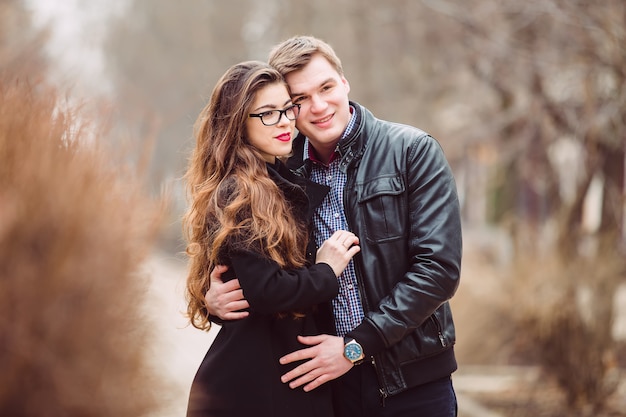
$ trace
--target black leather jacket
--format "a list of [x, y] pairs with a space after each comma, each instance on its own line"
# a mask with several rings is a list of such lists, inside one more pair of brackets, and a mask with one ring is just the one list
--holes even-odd
[[[344, 191], [344, 208], [350, 230], [360, 238], [361, 251], [354, 259], [365, 316], [364, 322], [348, 334], [359, 342], [376, 369], [382, 396], [397, 394], [408, 388], [450, 375], [457, 367], [453, 350], [455, 331], [448, 301], [459, 286], [462, 246], [460, 211], [454, 178], [440, 146], [432, 137], [417, 128], [380, 120], [359, 104], [350, 102], [356, 113], [356, 123], [350, 135], [341, 141], [338, 148], [341, 158], [341, 168], [347, 172], [347, 181]], [[294, 155], [289, 162], [290, 167], [308, 176], [311, 160], [303, 161], [304, 136], [300, 135], [294, 140]]]

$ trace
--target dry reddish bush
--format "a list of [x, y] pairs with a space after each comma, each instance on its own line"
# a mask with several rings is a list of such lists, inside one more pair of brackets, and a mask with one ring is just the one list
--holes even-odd
[[71, 112], [59, 111], [57, 94], [41, 85], [29, 85], [23, 81], [0, 79], [0, 370], [0, 416], [59, 416], [143, 416], [157, 410], [161, 384], [148, 364], [144, 349], [152, 340], [150, 320], [142, 315], [142, 305], [147, 283], [137, 272], [156, 235], [160, 206], [146, 196], [133, 173], [111, 163], [111, 155], [88, 141], [99, 135], [73, 122]]
[[613, 297], [623, 275], [623, 260], [617, 251], [606, 251], [599, 252], [595, 257], [563, 260], [557, 253], [548, 252], [540, 259], [527, 257], [520, 261], [511, 285], [512, 302], [515, 306], [512, 316], [517, 333], [518, 347], [523, 347], [539, 364], [547, 378], [555, 382], [564, 394], [563, 408], [567, 410], [569, 416], [599, 416], [608, 411], [607, 407], [619, 384], [620, 372], [617, 356], [617, 345], [612, 335], [612, 326], [614, 318]]

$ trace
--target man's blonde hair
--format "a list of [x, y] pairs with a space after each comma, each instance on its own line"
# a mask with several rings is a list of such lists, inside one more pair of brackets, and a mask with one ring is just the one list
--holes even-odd
[[269, 64], [280, 72], [284, 76], [294, 71], [299, 70], [309, 63], [315, 54], [321, 54], [335, 69], [339, 75], [343, 76], [343, 68], [340, 60], [331, 46], [325, 42], [317, 38], [310, 36], [295, 36], [282, 42], [273, 48], [269, 55]]

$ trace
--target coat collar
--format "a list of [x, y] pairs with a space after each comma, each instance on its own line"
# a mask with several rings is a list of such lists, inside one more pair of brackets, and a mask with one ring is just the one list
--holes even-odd
[[294, 171], [277, 159], [275, 164], [267, 164], [269, 175], [285, 193], [286, 197], [291, 200], [293, 199], [299, 204], [302, 211], [307, 219], [311, 219], [316, 208], [320, 206], [330, 189], [328, 186], [316, 183], [310, 180], [307, 175], [302, 175], [302, 172]]

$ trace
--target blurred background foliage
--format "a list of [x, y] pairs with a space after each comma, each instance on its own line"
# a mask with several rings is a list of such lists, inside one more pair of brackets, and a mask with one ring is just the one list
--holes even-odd
[[[108, 4], [117, 10], [90, 21], [91, 30], [100, 34], [98, 43], [86, 37], [83, 42], [102, 53], [100, 71], [91, 71], [82, 103], [108, 107], [111, 143], [123, 138], [142, 138], [140, 161], [148, 157], [149, 192], [168, 195], [170, 208], [159, 242], [161, 249], [178, 255], [183, 249], [179, 219], [187, 204], [180, 179], [192, 146], [192, 125], [218, 77], [234, 62], [251, 59], [265, 60], [272, 45], [295, 34], [310, 34], [326, 40], [338, 51], [351, 87], [351, 98], [369, 107], [378, 117], [419, 126], [440, 140], [456, 175], [461, 199], [466, 243], [465, 289], [469, 286], [490, 286], [491, 298], [458, 308], [459, 334], [467, 336], [461, 360], [466, 363], [538, 363], [563, 389], [570, 415], [597, 415], [617, 389], [624, 364], [624, 335], [615, 330], [616, 295], [625, 282], [626, 212], [626, 3], [622, 0], [534, 0], [522, 2], [511, 0], [390, 0], [322, 0], [310, 2], [232, 0], [218, 1], [118, 0]], [[0, 1], [2, 71], [20, 70], [23, 77], [50, 77], [54, 83], [83, 93], [76, 85], [82, 62], [55, 71], [57, 58], [44, 43], [55, 28], [32, 25], [38, 1]], [[108, 8], [104, 2], [75, 2], [74, 7], [93, 16]], [[70, 54], [73, 43], [56, 48]], [[28, 75], [24, 68], [40, 69]], [[497, 278], [488, 285], [486, 275]]]

